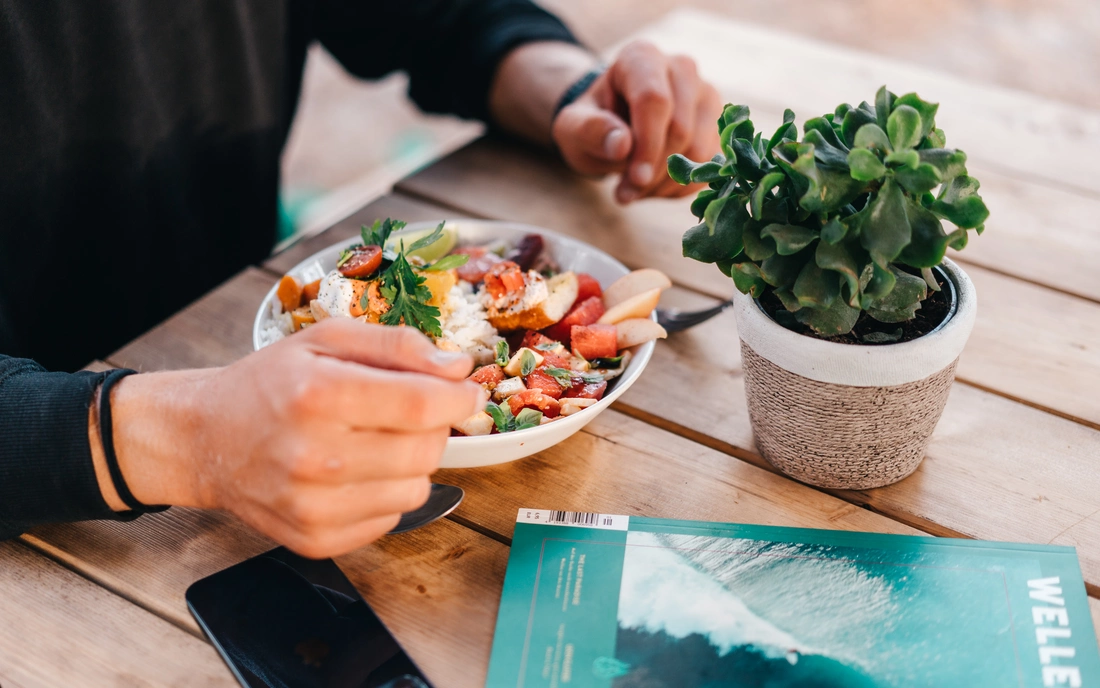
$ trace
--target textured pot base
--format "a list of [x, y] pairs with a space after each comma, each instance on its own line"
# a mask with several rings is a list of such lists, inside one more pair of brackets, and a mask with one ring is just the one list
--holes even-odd
[[910, 475], [920, 464], [932, 432], [943, 411], [954, 376], [957, 360], [924, 380], [886, 387], [858, 387], [815, 381], [790, 372], [761, 357], [742, 341], [741, 348], [751, 425], [758, 450], [777, 469], [801, 481], [824, 488], [865, 489], [892, 484]]

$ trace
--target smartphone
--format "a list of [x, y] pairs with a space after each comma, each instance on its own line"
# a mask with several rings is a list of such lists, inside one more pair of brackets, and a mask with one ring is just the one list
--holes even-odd
[[186, 592], [186, 601], [191, 612], [244, 688], [433, 688], [332, 559], [311, 561], [283, 548], [277, 548], [193, 583]]

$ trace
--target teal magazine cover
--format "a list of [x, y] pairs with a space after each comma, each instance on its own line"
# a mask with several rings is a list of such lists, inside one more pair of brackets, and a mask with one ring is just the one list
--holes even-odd
[[496, 627], [487, 688], [715, 688], [726, 686], [781, 688], [844, 688], [1100, 686], [1100, 656], [1078, 561], [1074, 548], [762, 526], [694, 522], [522, 508], [517, 521]]

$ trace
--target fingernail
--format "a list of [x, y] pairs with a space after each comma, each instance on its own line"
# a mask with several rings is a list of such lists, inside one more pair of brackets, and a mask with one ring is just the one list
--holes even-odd
[[613, 160], [621, 158], [623, 154], [620, 150], [621, 142], [625, 137], [625, 133], [621, 128], [617, 128], [606, 134], [604, 145], [606, 158]]
[[466, 354], [459, 352], [449, 351], [438, 349], [432, 354], [432, 358], [435, 363], [441, 366], [447, 366], [466, 358]]
[[616, 196], [619, 203], [624, 204], [632, 203], [638, 196], [638, 190], [630, 186], [619, 186], [616, 191]]
[[634, 166], [631, 170], [632, 181], [639, 186], [644, 186], [649, 184], [653, 178], [653, 166], [648, 163], [641, 163]]

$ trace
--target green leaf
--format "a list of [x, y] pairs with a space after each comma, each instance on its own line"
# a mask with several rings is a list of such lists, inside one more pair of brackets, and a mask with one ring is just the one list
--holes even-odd
[[719, 196], [719, 192], [712, 189], [705, 189], [700, 191], [696, 198], [691, 205], [691, 211], [694, 216], [700, 219], [704, 217], [705, 211], [708, 205]]
[[735, 139], [731, 142], [733, 151], [736, 156], [735, 167], [741, 176], [751, 181], [758, 181], [763, 177], [764, 173], [761, 168], [761, 161], [756, 151], [753, 147], [752, 142], [746, 139]]
[[734, 139], [734, 133], [737, 128], [737, 124], [729, 124], [720, 131], [720, 146], [724, 155], [730, 163], [735, 163], [737, 158], [737, 153], [733, 150], [732, 143]]
[[693, 183], [708, 183], [718, 181], [723, 178], [723, 166], [716, 162], [708, 162], [700, 165], [690, 172], [690, 181]]
[[441, 222], [429, 235], [419, 238], [406, 248], [405, 252], [410, 255], [421, 249], [425, 248], [433, 244], [441, 238], [445, 222]]
[[763, 278], [759, 267], [755, 263], [747, 262], [732, 265], [731, 275], [734, 282], [739, 291], [754, 298], [759, 298], [764, 292], [767, 286]]
[[963, 250], [966, 246], [968, 242], [968, 233], [966, 229], [959, 228], [949, 234], [948, 235], [947, 242], [949, 247], [956, 250]]
[[732, 267], [735, 262], [731, 259], [724, 259], [722, 260], [715, 261], [715, 264], [724, 275], [728, 277], [732, 277]]
[[498, 405], [491, 402], [486, 405], [485, 411], [491, 416], [498, 431], [502, 433], [512, 430], [512, 416], [510, 406], [506, 401]]
[[875, 104], [876, 118], [878, 125], [881, 129], [886, 130], [888, 125], [888, 120], [893, 108], [894, 94], [888, 91], [883, 85], [876, 94]]
[[978, 194], [980, 184], [977, 179], [964, 175], [960, 175], [944, 186], [939, 197], [932, 205], [932, 211], [963, 229], [977, 228], [984, 224], [989, 215], [988, 209]]
[[812, 250], [805, 250], [799, 253], [788, 256], [781, 255], [777, 253], [761, 262], [760, 267], [761, 277], [769, 284], [778, 288], [790, 288], [795, 282], [803, 267], [812, 257]]
[[875, 123], [864, 124], [857, 132], [854, 141], [854, 146], [858, 148], [864, 148], [877, 151], [884, 155], [889, 153], [892, 149], [888, 138], [884, 130]]
[[840, 293], [840, 276], [834, 271], [822, 269], [814, 260], [810, 260], [803, 267], [794, 284], [792, 291], [802, 306], [810, 308], [828, 308]]
[[763, 204], [769, 192], [785, 180], [786, 176], [783, 172], [775, 171], [764, 176], [753, 190], [750, 196], [750, 213], [753, 218], [758, 220], [762, 219], [763, 213]]
[[817, 129], [808, 132], [803, 141], [814, 146], [814, 157], [822, 166], [838, 169], [847, 169], [847, 151], [830, 143]]
[[880, 299], [873, 300], [865, 309], [870, 316], [881, 322], [894, 323], [912, 320], [921, 305], [921, 301], [927, 296], [927, 285], [923, 278], [892, 268], [891, 269], [897, 281], [895, 285], [886, 296]]
[[414, 271], [402, 252], [398, 254], [393, 262], [382, 275], [381, 295], [390, 303], [390, 309], [380, 317], [381, 324], [394, 326], [404, 324], [415, 328], [432, 337], [440, 337], [442, 333], [439, 321], [440, 312], [438, 308], [427, 304], [433, 295], [425, 285], [426, 280]]
[[879, 191], [865, 208], [857, 214], [859, 227], [861, 245], [869, 252], [874, 260], [881, 265], [886, 265], [893, 261], [911, 240], [911, 232], [909, 220], [906, 214], [905, 197], [899, 185], [888, 178]]
[[920, 163], [916, 169], [901, 168], [895, 171], [894, 178], [904, 189], [917, 196], [929, 191], [937, 186], [943, 181], [938, 169], [934, 166], [927, 163]]
[[794, 313], [794, 317], [800, 322], [822, 335], [829, 336], [837, 336], [847, 334], [854, 326], [861, 312], [858, 308], [853, 308], [840, 298], [834, 300], [828, 308], [804, 308]]
[[761, 238], [769, 237], [775, 240], [777, 252], [781, 255], [792, 255], [799, 252], [813, 241], [818, 238], [818, 233], [811, 229], [795, 225], [783, 224], [768, 224], [760, 233]]
[[508, 342], [502, 338], [495, 346], [495, 363], [503, 367], [509, 362], [510, 356], [510, 351]]
[[789, 289], [776, 289], [773, 293], [778, 297], [786, 310], [792, 313], [796, 312], [802, 308], [802, 307], [797, 298]]
[[783, 122], [773, 135], [769, 140], [766, 147], [766, 151], [769, 152], [777, 145], [784, 140], [793, 141], [797, 140], [797, 127], [794, 126], [795, 114], [791, 109], [786, 109], [784, 112]]
[[543, 413], [535, 409], [527, 408], [523, 408], [515, 418], [515, 430], [521, 430], [536, 427], [541, 424]]
[[932, 165], [940, 172], [941, 179], [945, 183], [960, 175], [965, 175], [967, 156], [963, 151], [938, 148], [917, 151], [921, 162]]
[[804, 132], [808, 137], [812, 131], [816, 131], [822, 138], [826, 142], [833, 147], [846, 153], [848, 147], [841, 140], [831, 123], [824, 118], [819, 117], [808, 120], [803, 125]]
[[682, 185], [686, 185], [691, 183], [691, 175], [693, 171], [705, 164], [714, 164], [712, 163], [698, 163], [694, 162], [679, 153], [668, 156], [667, 163], [668, 174], [673, 180]]
[[873, 181], [881, 178], [886, 175], [887, 170], [885, 166], [875, 153], [865, 148], [855, 148], [848, 153], [847, 161], [850, 168], [850, 177], [862, 181]]
[[831, 244], [836, 244], [843, 240], [847, 233], [847, 226], [843, 223], [837, 217], [833, 217], [821, 230], [821, 238], [823, 242], [827, 242]]
[[730, 196], [713, 201], [706, 210], [705, 222], [688, 230], [683, 237], [683, 256], [707, 263], [736, 258], [741, 252], [743, 247], [742, 232], [743, 225], [750, 219], [743, 200], [739, 197]]
[[893, 288], [896, 282], [896, 278], [891, 270], [883, 267], [873, 262], [869, 262], [863, 268], [860, 278], [861, 300], [861, 307], [866, 308], [868, 304], [887, 295]]
[[750, 118], [750, 108], [746, 105], [739, 105], [727, 104], [724, 109], [718, 121], [718, 126], [719, 130], [723, 130], [728, 126], [737, 124]]
[[914, 148], [921, 142], [923, 124], [920, 115], [917, 110], [908, 105], [896, 105], [888, 119], [886, 130], [893, 148], [899, 150]]
[[943, 148], [946, 144], [946, 138], [944, 133], [941, 129], [935, 128], [927, 136], [925, 142], [928, 148]]
[[922, 138], [929, 135], [935, 128], [934, 120], [938, 110], [939, 104], [935, 103], [931, 103], [923, 100], [915, 92], [903, 95], [897, 98], [895, 102], [895, 106], [905, 105], [911, 107], [919, 113], [922, 124], [921, 135]]
[[537, 362], [533, 353], [528, 349], [524, 349], [520, 355], [520, 359], [521, 375], [525, 377], [533, 371], [537, 365]]
[[372, 226], [368, 227], [364, 224], [361, 228], [361, 237], [364, 245], [376, 245], [384, 248], [391, 234], [402, 229], [406, 226], [406, 222], [392, 220], [390, 217], [383, 220], [376, 219]]
[[843, 244], [830, 244], [826, 242], [818, 242], [815, 254], [815, 261], [820, 268], [839, 272], [849, 289], [848, 304], [858, 309], [860, 303], [859, 296], [859, 268], [851, 254]]
[[800, 144], [799, 150], [801, 153], [790, 167], [809, 182], [806, 191], [799, 200], [800, 206], [811, 213], [827, 213], [836, 211], [852, 202], [863, 191], [864, 183], [853, 179], [847, 169], [842, 170], [820, 167], [815, 163], [813, 145]]
[[452, 254], [439, 259], [435, 263], [420, 269], [426, 271], [444, 271], [454, 269], [465, 265], [468, 261], [470, 256], [467, 254]]
[[850, 148], [856, 145], [856, 134], [864, 125], [873, 123], [876, 121], [874, 113], [866, 103], [862, 103], [859, 108], [849, 110], [844, 116], [842, 123], [841, 134], [846, 144]]
[[920, 164], [920, 158], [917, 151], [910, 149], [896, 150], [885, 157], [884, 162], [889, 165], [896, 165], [901, 167], [915, 170]]
[[907, 199], [906, 210], [911, 226], [911, 241], [902, 251], [898, 259], [902, 263], [918, 268], [933, 267], [940, 264], [944, 257], [949, 239], [939, 220], [934, 213]]
[[[548, 367], [542, 370], [544, 372], [552, 377], [561, 385], [567, 389], [572, 387], [573, 371], [557, 367]], [[596, 360], [591, 363], [595, 364]]]
[[776, 244], [774, 240], [770, 238], [759, 236], [760, 226], [754, 222], [745, 223], [742, 234], [745, 255], [752, 260], [758, 262], [762, 261], [776, 254]]

